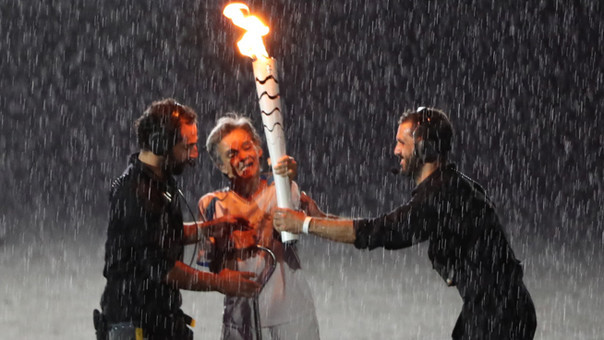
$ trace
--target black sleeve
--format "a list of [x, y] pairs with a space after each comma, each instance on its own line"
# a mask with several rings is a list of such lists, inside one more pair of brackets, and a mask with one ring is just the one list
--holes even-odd
[[359, 249], [383, 247], [387, 249], [400, 249], [427, 240], [436, 227], [438, 218], [437, 210], [424, 193], [418, 193], [406, 204], [401, 206], [388, 214], [372, 219], [362, 219], [354, 221], [354, 228], [356, 237], [354, 245]]
[[162, 233], [161, 220], [162, 216], [149, 205], [145, 203], [145, 199], [134, 190], [125, 185], [111, 199], [111, 223], [113, 227], [113, 235], [109, 235], [113, 243], [112, 251], [114, 256], [130, 263], [125, 266], [156, 282], [162, 281], [175, 264], [175, 259], [169, 258], [162, 244], [162, 239], [166, 237]]

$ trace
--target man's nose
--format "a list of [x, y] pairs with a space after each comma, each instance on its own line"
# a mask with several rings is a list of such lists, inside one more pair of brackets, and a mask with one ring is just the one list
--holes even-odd
[[400, 155], [400, 149], [399, 145], [395, 145], [395, 147], [393, 151], [396, 156]]

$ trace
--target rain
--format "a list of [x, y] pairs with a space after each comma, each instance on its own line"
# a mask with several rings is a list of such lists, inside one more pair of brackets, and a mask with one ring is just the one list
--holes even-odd
[[[600, 339], [604, 333], [604, 195], [604, 55], [604, 19], [601, 1], [482, 1], [460, 2], [428, 1], [328, 1], [260, 0], [246, 3], [272, 29], [265, 39], [268, 52], [279, 61], [288, 153], [298, 161], [298, 184], [328, 213], [352, 217], [371, 217], [390, 211], [410, 199], [413, 182], [390, 172], [399, 163], [393, 153], [397, 121], [403, 111], [420, 106], [438, 107], [449, 114], [455, 128], [452, 159], [460, 170], [483, 185], [496, 205], [511, 245], [524, 267], [524, 280], [537, 309], [537, 339]], [[170, 96], [197, 110], [200, 141], [204, 141], [217, 118], [229, 111], [249, 115], [258, 129], [262, 128], [250, 59], [239, 54], [235, 45], [241, 34], [221, 13], [228, 1], [66, 1], [40, 2], [3, 0], [0, 4], [0, 111], [1, 180], [0, 217], [0, 330], [4, 339], [94, 339], [92, 312], [98, 305], [106, 281], [102, 274], [111, 181], [123, 172], [129, 154], [137, 150], [132, 123], [152, 101]], [[449, 339], [462, 304], [457, 290], [447, 287], [429, 263], [426, 243], [399, 250], [358, 251], [351, 245], [332, 243], [313, 236], [302, 236], [298, 244], [301, 261], [311, 287], [322, 339]], [[223, 299], [219, 293], [183, 292], [183, 310], [196, 318], [195, 338], [219, 339]], [[203, 149], [196, 167], [185, 172], [178, 181], [193, 209], [201, 195], [228, 185]], [[194, 219], [185, 208], [185, 221]]]

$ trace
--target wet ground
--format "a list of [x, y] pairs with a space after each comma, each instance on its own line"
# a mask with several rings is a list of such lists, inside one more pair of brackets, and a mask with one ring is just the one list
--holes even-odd
[[[462, 302], [455, 289], [448, 289], [431, 267], [424, 246], [404, 250], [361, 252], [348, 245], [331, 244], [311, 236], [300, 241], [300, 253], [314, 296], [322, 339], [448, 339]], [[102, 275], [104, 235], [100, 232], [84, 235], [69, 235], [62, 237], [37, 234], [6, 234], [0, 246], [0, 328], [3, 339], [93, 339], [92, 310], [97, 307], [104, 284]], [[536, 304], [538, 317], [537, 339], [600, 339], [604, 331], [604, 271], [601, 251], [584, 251], [590, 248], [588, 240], [584, 248], [569, 248], [540, 240], [513, 239], [513, 245], [519, 257], [524, 259], [526, 284]], [[223, 297], [216, 293], [183, 292], [183, 310], [197, 319], [195, 331], [197, 339], [219, 339]]]

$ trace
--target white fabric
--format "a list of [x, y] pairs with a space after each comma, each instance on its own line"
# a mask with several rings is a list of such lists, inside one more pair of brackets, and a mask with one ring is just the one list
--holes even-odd
[[319, 331], [317, 327], [317, 322], [315, 312], [301, 317], [289, 323], [266, 328], [262, 328], [262, 340], [319, 340], [320, 338]]
[[312, 218], [311, 216], [307, 216], [304, 221], [303, 224], [302, 229], [302, 233], [307, 234], [309, 233], [310, 221], [311, 223]]
[[[259, 296], [259, 306], [261, 317], [261, 323], [263, 327], [283, 324], [310, 314], [315, 315], [314, 305], [309, 286], [301, 270], [294, 271], [285, 264], [278, 263], [276, 269]], [[214, 219], [228, 214], [247, 218], [251, 226], [256, 229], [261, 228], [272, 228], [272, 220], [270, 215], [272, 208], [277, 206], [275, 186], [271, 184], [255, 194], [252, 200], [246, 200], [231, 190], [225, 191], [219, 191], [207, 194], [200, 199], [198, 207], [203, 217], [209, 204], [214, 198], [218, 198], [215, 203]], [[258, 271], [257, 268], [263, 268], [264, 264], [262, 259], [255, 257], [247, 260], [238, 262], [238, 269], [244, 271]], [[300, 201], [300, 196], [297, 184], [292, 182], [292, 201], [295, 208], [299, 207]]]

